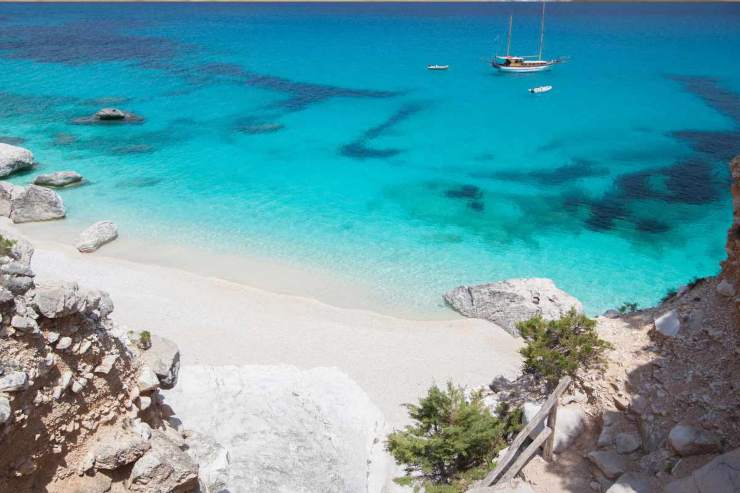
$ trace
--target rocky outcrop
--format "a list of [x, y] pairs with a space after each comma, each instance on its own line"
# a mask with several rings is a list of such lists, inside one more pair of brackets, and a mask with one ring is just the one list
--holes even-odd
[[34, 158], [32, 153], [27, 149], [4, 143], [0, 143], [0, 178], [8, 176], [13, 173], [19, 171], [32, 168], [34, 164]]
[[[199, 479], [198, 460], [206, 462], [202, 484], [221, 485], [228, 463], [223, 461], [224, 448], [202, 435], [193, 445], [200, 453], [191, 453], [186, 435], [169, 420], [173, 408], [164, 405], [160, 390], [160, 379], [139, 356], [141, 350], [126, 330], [118, 327], [109, 319], [114, 305], [107, 294], [99, 290], [82, 288], [73, 282], [48, 281], [36, 282], [31, 266], [33, 247], [6, 223], [0, 225], [0, 236], [10, 241], [0, 255], [0, 313], [3, 323], [0, 327], [0, 491], [99, 492], [111, 491], [186, 492], [196, 491]], [[161, 353], [163, 378], [174, 384], [177, 378], [175, 359], [179, 352], [168, 345]], [[140, 385], [148, 377], [149, 384]]]
[[94, 114], [89, 116], [81, 117], [74, 119], [72, 123], [81, 124], [109, 124], [132, 123], [138, 123], [143, 122], [144, 118], [138, 115], [115, 108], [103, 108]]
[[685, 456], [714, 453], [720, 450], [720, 440], [716, 435], [705, 430], [682, 424], [673, 427], [668, 436], [668, 440], [671, 447], [681, 456]]
[[33, 183], [36, 185], [48, 187], [64, 187], [81, 183], [83, 179], [82, 175], [74, 171], [60, 171], [51, 173], [39, 175], [35, 178]]
[[444, 299], [450, 306], [463, 315], [470, 317], [486, 319], [497, 324], [513, 335], [518, 335], [517, 324], [538, 315], [548, 320], [558, 319], [572, 308], [582, 312], [582, 305], [577, 299], [557, 288], [552, 280], [543, 278], [532, 278], [530, 279], [512, 279], [484, 285], [458, 287], [445, 294]]
[[8, 217], [15, 223], [53, 220], [65, 217], [66, 213], [62, 199], [55, 191], [35, 185], [24, 187], [14, 185], [7, 182], [0, 182], [0, 215]]
[[152, 370], [162, 388], [167, 389], [173, 388], [176, 384], [180, 365], [180, 355], [179, 350], [176, 344], [167, 339], [152, 334], [150, 346], [141, 352], [141, 359], [146, 366]]
[[739, 448], [715, 458], [707, 464], [693, 472], [689, 477], [670, 482], [665, 489], [665, 493], [706, 493], [735, 492], [740, 491], [740, 448]]
[[102, 246], [114, 240], [118, 237], [118, 230], [116, 225], [110, 221], [99, 221], [85, 229], [80, 235], [76, 248], [83, 253], [90, 253], [96, 251]]

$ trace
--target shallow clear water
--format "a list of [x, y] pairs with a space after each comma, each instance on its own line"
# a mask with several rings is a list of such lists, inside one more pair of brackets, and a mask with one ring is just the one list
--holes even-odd
[[[630, 300], [646, 306], [693, 277], [716, 273], [731, 215], [726, 161], [740, 146], [740, 72], [736, 51], [740, 43], [740, 4], [553, 4], [548, 7], [546, 56], [570, 56], [570, 61], [545, 74], [499, 75], [485, 62], [503, 42], [508, 15], [514, 13], [513, 51], [535, 52], [540, 8], [534, 4], [212, 4], [36, 5], [0, 4], [0, 140], [23, 139], [40, 162], [39, 172], [73, 168], [88, 178], [91, 184], [62, 192], [72, 223], [112, 218], [127, 235], [208, 246], [216, 251], [241, 252], [321, 267], [370, 283], [392, 305], [405, 304], [429, 312], [441, 309], [440, 294], [461, 283], [477, 283], [512, 277], [546, 276], [582, 300], [592, 314]], [[73, 125], [74, 120], [103, 106], [117, 106], [146, 117], [143, 125]], [[553, 84], [552, 92], [534, 97], [526, 88]], [[448, 72], [427, 72], [428, 63], [451, 64]], [[12, 179], [25, 184], [34, 174]]]

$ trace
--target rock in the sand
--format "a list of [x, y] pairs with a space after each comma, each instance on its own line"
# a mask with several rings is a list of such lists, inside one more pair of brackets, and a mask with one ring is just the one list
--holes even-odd
[[648, 477], [637, 473], [629, 472], [620, 476], [616, 482], [607, 489], [606, 493], [651, 493], [650, 482]]
[[5, 177], [17, 171], [31, 168], [34, 163], [34, 158], [32, 153], [28, 150], [24, 148], [4, 143], [0, 143], [0, 177]]
[[189, 432], [186, 441], [188, 448], [186, 451], [193, 461], [198, 464], [198, 477], [202, 493], [220, 493], [228, 490], [229, 478], [229, 469], [230, 459], [227, 449], [209, 436], [198, 432]]
[[720, 442], [717, 436], [707, 431], [695, 427], [682, 424], [678, 424], [672, 428], [669, 434], [668, 439], [670, 445], [679, 455], [684, 456], [696, 455], [712, 453], [719, 451], [720, 447]]
[[35, 185], [50, 187], [64, 187], [72, 184], [76, 184], [81, 182], [83, 178], [79, 173], [72, 171], [61, 171], [39, 175], [33, 180]]
[[137, 382], [139, 391], [142, 392], [149, 392], [156, 389], [161, 385], [157, 376], [151, 368], [147, 366], [142, 366], [139, 371], [139, 374]]
[[90, 253], [95, 251], [105, 244], [115, 240], [118, 236], [118, 230], [116, 225], [110, 221], [99, 221], [90, 226], [81, 233], [76, 248], [81, 252], [86, 253]]
[[162, 388], [167, 389], [173, 388], [176, 384], [180, 365], [180, 355], [179, 350], [176, 344], [167, 339], [152, 334], [150, 347], [142, 352], [141, 357], [143, 363], [149, 367], [155, 373], [158, 378]]
[[735, 493], [740, 491], [740, 447], [732, 451], [718, 456], [702, 467], [693, 472], [691, 476], [668, 483], [665, 489], [665, 493], [719, 493], [730, 492]]
[[48, 188], [35, 185], [30, 185], [27, 187], [13, 187], [10, 208], [10, 217], [14, 223], [20, 223], [38, 221], [44, 221], [58, 219], [65, 217], [65, 208], [61, 197], [55, 192]]
[[656, 330], [664, 336], [669, 337], [673, 337], [677, 336], [680, 329], [680, 320], [677, 312], [675, 309], [667, 312], [654, 320]]
[[94, 468], [101, 470], [113, 470], [125, 465], [132, 463], [144, 455], [150, 448], [150, 444], [138, 434], [128, 431], [117, 429], [100, 437], [97, 442], [91, 450], [94, 460]]
[[717, 292], [721, 295], [727, 297], [731, 297], [735, 296], [735, 288], [731, 283], [724, 279], [722, 279], [716, 288]]
[[[586, 417], [585, 413], [580, 406], [573, 405], [558, 407], [555, 427], [554, 448], [554, 452], [559, 453], [568, 448], [577, 438], [583, 430], [586, 422]], [[541, 407], [540, 403], [525, 402], [522, 407], [523, 411], [523, 419], [525, 424], [533, 419]], [[542, 430], [547, 423], [547, 418], [532, 432], [531, 437], [536, 437]]]
[[531, 278], [529, 279], [512, 279], [484, 285], [458, 287], [445, 294], [444, 299], [453, 308], [465, 316], [485, 319], [495, 323], [514, 335], [518, 335], [517, 324], [539, 314], [548, 321], [560, 318], [572, 308], [582, 313], [582, 304], [575, 298], [557, 288], [552, 280], [543, 278]]
[[167, 493], [181, 491], [193, 491], [197, 488], [198, 465], [170, 439], [167, 434], [159, 430], [152, 430], [151, 447], [134, 465], [128, 480], [129, 491], [153, 493]]
[[615, 479], [625, 472], [627, 465], [624, 457], [613, 451], [592, 451], [587, 456], [590, 461], [609, 479]]

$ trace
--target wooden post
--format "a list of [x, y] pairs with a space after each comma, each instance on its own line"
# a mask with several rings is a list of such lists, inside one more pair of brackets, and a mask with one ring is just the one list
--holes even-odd
[[542, 431], [518, 457], [517, 459], [503, 476], [501, 482], [511, 481], [526, 464], [531, 457], [548, 438], [551, 438], [554, 434], [549, 427], [545, 427]]
[[[520, 448], [529, 436], [544, 420], [549, 413], [551, 408], [556, 405], [559, 397], [567, 388], [571, 382], [571, 378], [567, 376], [561, 380], [556, 388], [548, 398], [534, 417], [520, 432], [509, 447], [507, 452], [501, 460], [497, 463], [496, 468], [485, 477], [481, 483], [485, 486], [492, 486], [516, 456]], [[519, 472], [512, 468], [514, 476]], [[541, 434], [536, 438], [540, 438]]]
[[555, 431], [557, 416], [558, 405], [558, 401], [556, 400], [548, 415], [547, 420], [547, 427], [553, 431], [550, 435], [543, 448], [543, 456], [546, 461], [552, 461], [553, 457], [553, 453], [555, 438]]

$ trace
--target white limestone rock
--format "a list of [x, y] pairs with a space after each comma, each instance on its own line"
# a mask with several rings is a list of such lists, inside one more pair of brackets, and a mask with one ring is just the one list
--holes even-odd
[[60, 196], [55, 192], [48, 188], [35, 185], [30, 185], [26, 187], [14, 187], [12, 192], [10, 218], [15, 223], [20, 223], [52, 220], [64, 218], [66, 214], [64, 204]]
[[675, 337], [678, 335], [680, 328], [680, 320], [676, 310], [672, 309], [654, 320], [656, 330], [666, 337]]
[[641, 439], [638, 434], [634, 433], [620, 433], [616, 435], [614, 442], [616, 447], [617, 452], [621, 454], [628, 454], [633, 452], [639, 449], [642, 446]]
[[97, 442], [91, 449], [94, 459], [94, 467], [98, 470], [114, 470], [122, 466], [132, 463], [144, 455], [150, 448], [150, 443], [138, 434], [133, 432], [120, 429], [115, 429], [99, 437]]
[[79, 294], [79, 289], [77, 284], [72, 282], [46, 282], [37, 284], [35, 289], [32, 303], [37, 312], [47, 318], [59, 318], [73, 314], [79, 310], [84, 301]]
[[24, 148], [3, 143], [0, 143], [0, 177], [5, 177], [15, 172], [33, 167], [34, 163], [34, 158], [32, 153], [28, 150]]
[[716, 288], [717, 292], [721, 295], [727, 297], [735, 297], [735, 288], [731, 283], [724, 279], [722, 279]]
[[382, 414], [361, 388], [345, 374], [334, 368], [319, 368], [303, 370], [288, 366], [183, 366], [180, 370], [178, 385], [171, 390], [163, 391], [165, 402], [177, 412], [177, 416], [187, 428], [211, 436], [228, 450], [230, 461], [229, 491], [306, 491], [306, 485], [311, 485], [311, 491], [334, 493], [369, 491], [381, 491], [386, 480], [397, 469], [382, 447], [387, 432]]
[[460, 286], [445, 294], [444, 299], [454, 309], [465, 316], [485, 319], [495, 323], [513, 335], [518, 335], [517, 324], [539, 314], [548, 321], [560, 318], [572, 308], [579, 312], [583, 310], [582, 304], [575, 298], [557, 288], [552, 280], [544, 278], [530, 278], [528, 279], [511, 279], [493, 283], [474, 286]]
[[[584, 429], [586, 422], [586, 417], [585, 413], [581, 407], [576, 405], [558, 406], [556, 421], [553, 452], [559, 453], [568, 448], [577, 438]], [[533, 419], [541, 407], [541, 403], [525, 402], [522, 407], [523, 411], [523, 419], [525, 424]], [[547, 418], [529, 435], [534, 438], [541, 432], [548, 421]]]
[[156, 335], [150, 335], [151, 345], [141, 353], [141, 359], [144, 364], [151, 368], [158, 378], [162, 388], [169, 389], [175, 386], [177, 379], [180, 366], [180, 355], [179, 350], [176, 344], [168, 339], [160, 337]]
[[60, 171], [51, 173], [38, 175], [33, 182], [36, 185], [48, 187], [63, 187], [81, 183], [83, 176], [74, 171]]
[[712, 453], [719, 451], [720, 447], [720, 441], [717, 436], [707, 431], [694, 427], [682, 424], [678, 424], [672, 428], [668, 436], [668, 441], [670, 445], [679, 455], [684, 456], [696, 455]]
[[25, 389], [28, 379], [26, 372], [16, 371], [12, 371], [0, 377], [0, 392], [14, 392]]
[[648, 477], [637, 473], [629, 472], [620, 476], [614, 484], [607, 489], [606, 493], [652, 493], [650, 486], [650, 482]]
[[9, 399], [6, 395], [0, 394], [0, 425], [2, 425], [8, 421], [12, 415], [12, 412]]
[[226, 448], [209, 436], [198, 432], [189, 432], [187, 438], [188, 449], [186, 451], [198, 466], [198, 477], [202, 493], [223, 493], [228, 491], [229, 482], [230, 464], [229, 454]]
[[102, 246], [114, 240], [118, 237], [118, 230], [116, 225], [110, 221], [99, 221], [85, 229], [80, 235], [76, 248], [83, 253], [90, 253], [96, 251]]
[[139, 371], [137, 382], [138, 386], [138, 390], [143, 393], [152, 391], [158, 388], [160, 384], [159, 380], [157, 376], [151, 368], [147, 366], [142, 366]]
[[170, 439], [167, 434], [159, 430], [152, 430], [152, 437], [150, 441], [151, 447], [134, 465], [127, 482], [128, 489], [135, 492], [158, 493], [168, 493], [176, 491], [194, 491], [197, 485], [198, 471], [198, 465]]
[[716, 457], [708, 463], [695, 471], [688, 477], [666, 484], [665, 493], [711, 493], [738, 492], [740, 483], [740, 447], [731, 451]]

